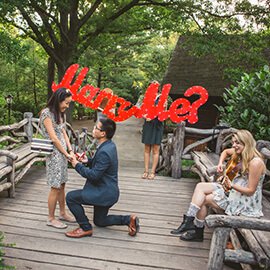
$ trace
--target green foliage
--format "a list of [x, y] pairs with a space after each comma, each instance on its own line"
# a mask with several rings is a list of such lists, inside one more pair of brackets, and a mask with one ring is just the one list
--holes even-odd
[[35, 166], [44, 167], [46, 166], [46, 162], [44, 161], [37, 161], [36, 163], [35, 161]]
[[3, 257], [4, 255], [3, 247], [8, 246], [10, 245], [8, 245], [3, 242], [4, 238], [4, 235], [1, 231], [0, 233], [0, 270], [16, 269], [14, 268], [16, 267], [6, 265], [5, 266], [4, 261]]
[[82, 105], [76, 102], [74, 105], [74, 109], [72, 114], [73, 118], [74, 119], [81, 120], [83, 116], [85, 116], [89, 119], [94, 119], [95, 115], [95, 110], [94, 110], [90, 108], [85, 107]]
[[[17, 116], [18, 117], [14, 116], [18, 121], [22, 120], [24, 111], [25, 112], [32, 112], [34, 116], [34, 117], [38, 117], [39, 113], [46, 105], [46, 103], [44, 102], [39, 103], [37, 107], [33, 102], [29, 102], [29, 97], [23, 97], [19, 100], [15, 100], [14, 104], [13, 105], [13, 109], [16, 113], [17, 111]], [[13, 113], [14, 115], [14, 112]]]
[[253, 134], [256, 140], [261, 139], [269, 140], [270, 136], [270, 73], [269, 66], [265, 66], [259, 71], [252, 74], [244, 74], [236, 86], [232, 86], [224, 92], [223, 98], [226, 104], [225, 107], [218, 107], [221, 114], [222, 121], [229, 123], [233, 127], [239, 129], [247, 129]]
[[[87, 49], [100, 51], [105, 50], [113, 44], [117, 43], [119, 37], [124, 37], [131, 40], [135, 37], [144, 35], [144, 37], [159, 34], [167, 38], [172, 31], [180, 31], [184, 28], [188, 27], [186, 21], [188, 17], [186, 9], [192, 4], [190, 0], [180, 1], [173, 0], [165, 1], [158, 1], [154, 3], [151, 1], [132, 1], [128, 0], [114, 1], [98, 1], [93, 4], [91, 1], [80, 0], [75, 2], [54, 0], [44, 1], [13, 0], [11, 1], [0, 1], [0, 22], [6, 25], [12, 25], [18, 28], [22, 35], [33, 39], [43, 47], [56, 65], [58, 70], [58, 76], [61, 78], [65, 70], [69, 65], [77, 61]], [[108, 42], [104, 42], [103, 35], [105, 38]]]
[[10, 28], [6, 28], [6, 29], [2, 26], [0, 24], [0, 57], [4, 59], [9, 63], [14, 63], [24, 55], [29, 50], [29, 46], [27, 44], [23, 44], [19, 39], [16, 39], [12, 37], [9, 32], [11, 30]]
[[[182, 177], [185, 178], [199, 179], [199, 178], [198, 174], [195, 173], [190, 170], [191, 167], [194, 163], [194, 161], [190, 160], [182, 160]], [[158, 172], [158, 175], [163, 176], [172, 176], [165, 170], [161, 170], [163, 171]]]
[[[198, 32], [205, 39], [197, 42], [193, 54], [198, 55], [212, 53], [226, 69], [225, 76], [231, 77], [233, 81], [239, 78], [240, 73], [256, 69], [266, 63], [262, 53], [269, 43], [269, 14], [268, 7], [260, 3], [252, 4], [245, 0], [222, 0], [216, 1], [206, 0], [202, 1], [198, 0], [136, 1], [125, 0], [117, 1], [89, 1], [81, 0], [77, 1], [55, 0], [41, 1], [14, 0], [10, 1], [0, 1], [0, 83], [4, 94], [11, 93], [16, 99], [13, 109], [21, 112], [28, 111], [37, 112], [46, 101], [47, 80], [46, 82], [48, 55], [57, 68], [59, 79], [69, 65], [75, 62], [90, 67], [91, 79], [96, 80], [98, 70], [102, 67], [102, 75], [101, 88], [109, 87], [117, 94], [136, 104], [140, 92], [145, 90], [150, 81], [155, 80], [161, 81], [168, 65], [177, 35], [195, 36]], [[245, 21], [243, 28], [243, 22], [235, 14], [243, 14]], [[54, 70], [49, 70], [48, 74], [52, 74]], [[254, 35], [254, 24], [257, 29]], [[75, 116], [80, 113], [76, 111]]]
[[7, 123], [7, 108], [6, 103], [4, 97], [1, 97], [0, 95], [0, 114], [2, 117], [0, 119], [0, 125], [8, 124]]
[[114, 92], [116, 94], [128, 100], [134, 104], [137, 102], [140, 92], [143, 93], [151, 81], [156, 80], [161, 81], [164, 75], [178, 36], [176, 35], [172, 35], [167, 38], [156, 34], [154, 35], [149, 33], [148, 35], [143, 34], [135, 36], [121, 36], [103, 35], [96, 39], [97, 45], [95, 48], [90, 48], [83, 54], [79, 60], [82, 66], [87, 66], [91, 68], [87, 76], [90, 84], [97, 85], [98, 69], [101, 68], [101, 89], [106, 88], [111, 88]]
[[7, 124], [8, 122], [8, 109], [5, 100], [5, 96], [9, 94], [13, 95], [13, 102], [11, 108], [11, 118], [10, 124], [22, 120], [23, 113], [27, 111], [33, 112], [35, 116], [45, 104], [47, 96], [46, 81], [46, 56], [44, 60], [44, 51], [32, 41], [28, 39], [24, 40], [16, 37], [16, 31], [10, 27], [4, 27], [0, 23], [0, 78], [1, 90], [2, 90], [0, 98], [0, 112], [2, 116], [0, 120], [0, 125]]
[[192, 7], [194, 22], [190, 26], [183, 36], [185, 36], [184, 47], [193, 55], [198, 57], [203, 56], [210, 56], [214, 58], [223, 71], [224, 78], [229, 79], [232, 83], [240, 80], [241, 76], [244, 72], [249, 73], [254, 72], [264, 65], [269, 64], [269, 44], [270, 32], [269, 25], [270, 19], [269, 6], [263, 1], [239, 0], [238, 1], [230, 0], [222, 0], [214, 1], [210, 0], [198, 1], [194, 0]]
[[199, 179], [199, 175], [196, 173], [192, 172], [190, 168], [191, 168], [193, 164], [194, 166], [194, 161], [192, 160], [182, 160], [182, 177], [185, 178]]

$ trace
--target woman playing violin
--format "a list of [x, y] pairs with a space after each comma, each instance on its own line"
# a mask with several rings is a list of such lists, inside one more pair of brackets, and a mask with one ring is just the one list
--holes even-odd
[[221, 154], [217, 168], [217, 172], [223, 172], [223, 163], [230, 156], [230, 161], [227, 166], [226, 171], [227, 179], [222, 183], [198, 183], [194, 191], [191, 203], [188, 210], [184, 216], [183, 221], [177, 229], [170, 231], [175, 235], [181, 234], [179, 239], [187, 241], [203, 241], [204, 223], [209, 207], [222, 211], [229, 215], [240, 215], [252, 217], [258, 217], [263, 216], [262, 209], [262, 186], [266, 168], [261, 155], [256, 149], [256, 143], [250, 132], [246, 130], [240, 130], [232, 136], [232, 148], [224, 150]]

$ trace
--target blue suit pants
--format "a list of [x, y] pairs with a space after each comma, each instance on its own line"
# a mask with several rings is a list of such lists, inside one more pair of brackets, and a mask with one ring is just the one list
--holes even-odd
[[[82, 205], [90, 205], [84, 201], [82, 195], [82, 190], [75, 190], [67, 193], [66, 198], [66, 202], [69, 209], [76, 219], [76, 220], [79, 225], [84, 231], [91, 230], [92, 226], [88, 218], [85, 213], [84, 209]], [[108, 215], [108, 211], [113, 206], [100, 206], [94, 205], [94, 214], [93, 221], [96, 226], [103, 227], [114, 225], [129, 225], [130, 221], [130, 215]]]

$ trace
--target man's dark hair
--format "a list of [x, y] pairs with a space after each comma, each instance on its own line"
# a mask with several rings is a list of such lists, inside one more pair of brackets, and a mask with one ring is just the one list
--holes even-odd
[[104, 130], [106, 134], [106, 136], [107, 139], [112, 139], [113, 135], [114, 136], [116, 129], [116, 123], [112, 120], [108, 118], [103, 117], [99, 119], [99, 122], [101, 122], [102, 126], [101, 128], [103, 132]]
[[59, 109], [59, 107], [60, 103], [66, 99], [68, 97], [72, 96], [72, 95], [69, 89], [65, 88], [59, 88], [58, 90], [53, 93], [47, 104], [47, 106], [52, 113], [54, 114], [55, 118], [57, 124], [60, 124], [60, 117], [64, 122], [64, 114], [66, 113], [61, 113]]

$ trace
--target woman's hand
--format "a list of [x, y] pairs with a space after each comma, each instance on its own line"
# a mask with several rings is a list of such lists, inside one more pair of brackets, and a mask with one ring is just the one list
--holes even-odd
[[222, 173], [223, 171], [223, 164], [221, 163], [220, 162], [217, 166], [217, 171], [218, 173]]
[[232, 184], [229, 178], [227, 176], [226, 178], [225, 176], [224, 181], [222, 185], [226, 193], [227, 192], [230, 190], [231, 190], [232, 186]]
[[73, 157], [71, 154], [66, 154], [65, 156], [69, 162], [70, 161], [74, 158]]
[[75, 168], [75, 167], [79, 162], [76, 158], [75, 156], [73, 157], [69, 160], [72, 166]]
[[152, 120], [149, 118], [147, 118], [147, 114], [145, 114], [141, 116], [148, 122]]
[[65, 155], [68, 161], [71, 161], [72, 159], [76, 159], [76, 157], [73, 151], [69, 151], [69, 153], [68, 151], [66, 155]]
[[69, 153], [69, 154], [72, 158], [76, 158], [75, 153], [71, 150]]

